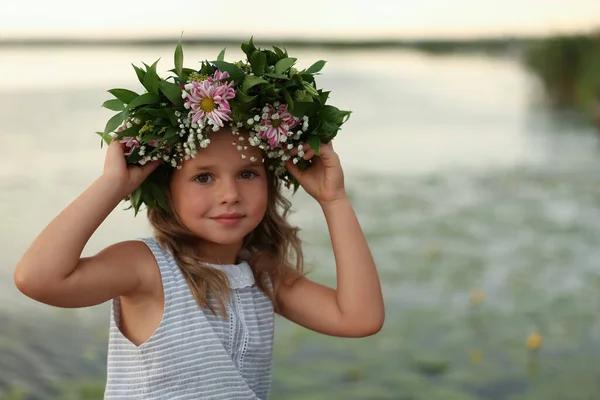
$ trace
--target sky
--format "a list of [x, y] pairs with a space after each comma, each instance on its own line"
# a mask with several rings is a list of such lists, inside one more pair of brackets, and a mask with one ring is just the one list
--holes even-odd
[[175, 0], [158, 2], [150, 0], [104, 0], [96, 2], [68, 0], [0, 0], [0, 38], [73, 36], [82, 37], [162, 37], [179, 36], [183, 30], [186, 35], [217, 37], [225, 35], [231, 37], [263, 36], [268, 37], [339, 39], [408, 38], [524, 35], [542, 35], [563, 32], [578, 32], [600, 27], [600, 0], [330, 0], [272, 1], [256, 0], [235, 0], [203, 1]]

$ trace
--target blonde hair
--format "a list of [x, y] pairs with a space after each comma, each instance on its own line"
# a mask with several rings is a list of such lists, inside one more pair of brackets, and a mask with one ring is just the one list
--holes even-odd
[[[250, 252], [249, 262], [254, 275], [257, 287], [270, 298], [276, 311], [278, 307], [275, 295], [277, 288], [285, 269], [290, 267], [303, 273], [303, 255], [301, 242], [298, 236], [299, 228], [290, 225], [287, 220], [292, 203], [281, 193], [282, 182], [265, 166], [268, 191], [266, 213], [258, 226], [244, 238], [242, 248]], [[159, 208], [148, 208], [147, 215], [159, 244], [171, 252], [177, 262], [199, 306], [210, 309], [214, 315], [227, 316], [225, 302], [231, 295], [226, 273], [203, 264], [199, 252], [200, 239], [193, 235], [182, 223], [174, 209], [168, 183], [173, 171], [169, 171], [167, 182], [163, 187], [171, 213]], [[218, 310], [208, 301], [209, 295], [213, 295], [218, 304]], [[276, 282], [275, 287], [271, 282]]]

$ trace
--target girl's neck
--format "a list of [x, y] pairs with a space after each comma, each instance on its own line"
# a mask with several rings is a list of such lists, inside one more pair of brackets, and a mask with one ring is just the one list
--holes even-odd
[[237, 264], [239, 261], [238, 256], [242, 248], [242, 243], [226, 245], [205, 242], [201, 245], [200, 252], [200, 257], [203, 262], [216, 265], [228, 265]]

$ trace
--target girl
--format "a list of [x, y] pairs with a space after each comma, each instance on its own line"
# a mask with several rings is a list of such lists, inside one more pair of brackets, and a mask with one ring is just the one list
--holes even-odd
[[[249, 147], [244, 158], [231, 142], [240, 139], [239, 132], [223, 126], [211, 134], [210, 143], [198, 149], [196, 156], [186, 159], [178, 169], [158, 160], [135, 166], [126, 163], [129, 141], [113, 140], [108, 147], [102, 175], [50, 223], [36, 239], [19, 262], [14, 273], [15, 283], [21, 292], [38, 301], [57, 307], [88, 307], [112, 300], [111, 321], [105, 399], [267, 399], [270, 386], [274, 312], [309, 329], [328, 335], [344, 337], [362, 337], [374, 334], [383, 327], [384, 309], [380, 285], [373, 259], [345, 190], [342, 168], [331, 143], [320, 144], [318, 157], [308, 144], [293, 150], [293, 154], [311, 162], [310, 167], [302, 171], [290, 158], [284, 163], [287, 170], [320, 205], [328, 225], [336, 261], [337, 288], [333, 289], [311, 281], [302, 274], [302, 253], [296, 229], [285, 222], [290, 205], [280, 192], [281, 181], [272, 171], [261, 147]], [[154, 229], [154, 237], [113, 244], [92, 257], [80, 257], [85, 245], [93, 233], [123, 198], [131, 194], [153, 173], [160, 171], [167, 175], [163, 189], [168, 207], [148, 208], [148, 218]]]

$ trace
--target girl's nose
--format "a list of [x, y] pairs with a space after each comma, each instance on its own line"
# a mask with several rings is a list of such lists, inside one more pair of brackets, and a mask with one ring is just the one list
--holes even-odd
[[236, 179], [225, 179], [221, 181], [220, 190], [220, 199], [221, 203], [235, 203], [239, 201], [239, 191], [237, 185]]

